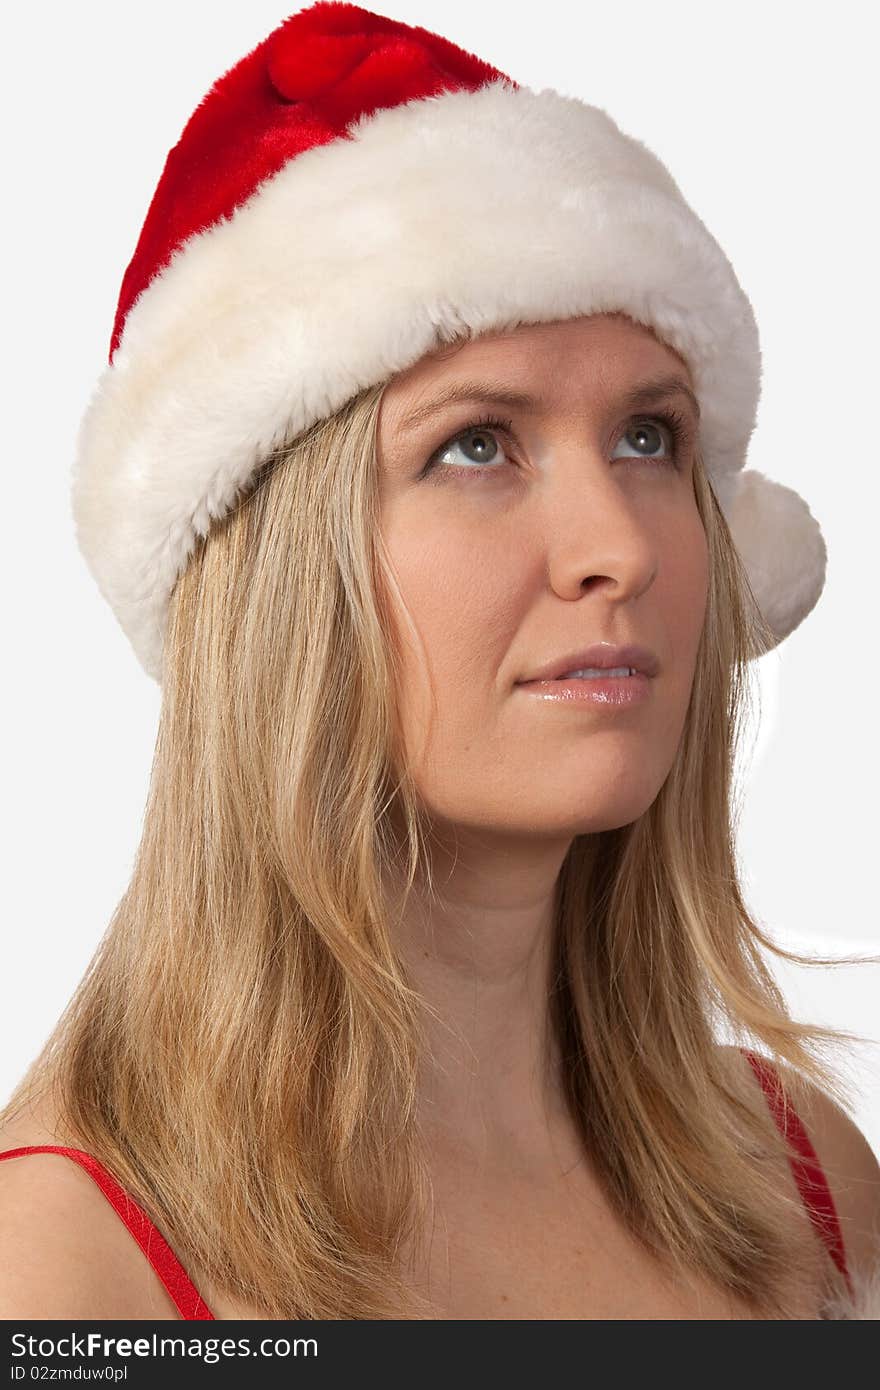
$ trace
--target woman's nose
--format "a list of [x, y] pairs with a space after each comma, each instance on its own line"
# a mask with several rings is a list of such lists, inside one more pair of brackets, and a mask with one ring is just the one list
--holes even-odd
[[624, 486], [625, 461], [612, 462], [583, 448], [566, 450], [566, 457], [555, 460], [545, 494], [546, 550], [549, 576], [553, 588], [563, 596], [575, 597], [601, 580], [614, 586], [616, 599], [638, 595], [650, 585], [658, 565], [658, 537], [651, 523], [642, 484], [632, 473]]

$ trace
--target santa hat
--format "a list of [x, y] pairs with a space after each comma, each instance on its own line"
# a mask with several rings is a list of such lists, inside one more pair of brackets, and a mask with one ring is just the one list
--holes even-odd
[[597, 107], [547, 88], [535, 92], [439, 35], [347, 3], [322, 0], [291, 16], [209, 89], [168, 157], [122, 285], [108, 359], [81, 423], [74, 468], [73, 507], [78, 540], [94, 576], [149, 674], [160, 680], [169, 595], [197, 540], [232, 507], [270, 451], [367, 388], [389, 378], [457, 335], [617, 310], [648, 326], [687, 361], [701, 407], [700, 445], [705, 466], [776, 642], [788, 635], [816, 605], [824, 583], [826, 552], [820, 529], [799, 494], [744, 466], [760, 392], [760, 349], [754, 314], [729, 261], [658, 158]]

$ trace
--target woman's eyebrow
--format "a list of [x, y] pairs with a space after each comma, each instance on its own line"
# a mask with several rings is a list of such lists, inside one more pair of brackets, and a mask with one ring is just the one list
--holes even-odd
[[[400, 419], [399, 427], [404, 430], [411, 429], [421, 424], [449, 404], [467, 401], [481, 401], [514, 409], [535, 410], [540, 404], [532, 395], [495, 384], [473, 380], [466, 380], [451, 384], [429, 400], [421, 403]], [[624, 409], [651, 404], [676, 394], [684, 395], [690, 402], [698, 421], [700, 417], [700, 407], [695, 393], [683, 378], [675, 375], [641, 381], [617, 397], [619, 404]]]

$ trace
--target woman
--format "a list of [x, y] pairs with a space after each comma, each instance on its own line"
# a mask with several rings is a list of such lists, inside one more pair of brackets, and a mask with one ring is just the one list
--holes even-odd
[[550, 91], [534, 93], [438, 36], [346, 4], [317, 4], [291, 17], [212, 88], [170, 154], [121, 292], [109, 362], [81, 429], [73, 502], [81, 546], [146, 670], [162, 682], [161, 721], [144, 830], [132, 881], [67, 1012], [0, 1118], [0, 1312], [7, 1317], [533, 1318], [870, 1316], [880, 1170], [818, 1054], [831, 1032], [792, 1021], [758, 951], [764, 940], [739, 891], [731, 818], [731, 773], [750, 660], [784, 639], [817, 603], [825, 572], [822, 536], [800, 497], [743, 467], [758, 400], [760, 360], [753, 314], [729, 264], [659, 161], [597, 109]]

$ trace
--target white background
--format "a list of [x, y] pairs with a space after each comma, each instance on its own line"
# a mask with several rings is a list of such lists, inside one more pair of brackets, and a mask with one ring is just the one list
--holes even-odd
[[[814, 614], [758, 667], [763, 715], [749, 767], [739, 849], [749, 903], [780, 943], [821, 953], [880, 952], [877, 896], [878, 663], [875, 572], [880, 433], [877, 409], [877, 71], [869, 5], [657, 3], [525, 5], [394, 0], [382, 14], [434, 29], [533, 88], [549, 86], [602, 107], [665, 161], [691, 205], [722, 244], [755, 308], [763, 343], [764, 388], [749, 464], [801, 493], [822, 525], [829, 551], [827, 586]], [[0, 963], [0, 1093], [4, 1099], [47, 1034], [83, 971], [127, 882], [139, 836], [159, 708], [159, 688], [145, 676], [76, 550], [69, 504], [69, 474], [77, 423], [106, 358], [118, 290], [168, 150], [209, 85], [294, 10], [268, 0], [152, 0], [149, 4], [81, 2], [15, 8], [7, 18], [2, 94], [6, 151], [5, 281], [6, 509], [3, 544], [5, 653], [4, 923]], [[778, 970], [796, 1016], [849, 1027], [867, 1039], [848, 1066], [860, 1096], [855, 1119], [880, 1153], [880, 965]], [[479, 217], [479, 189], [462, 189]]]

